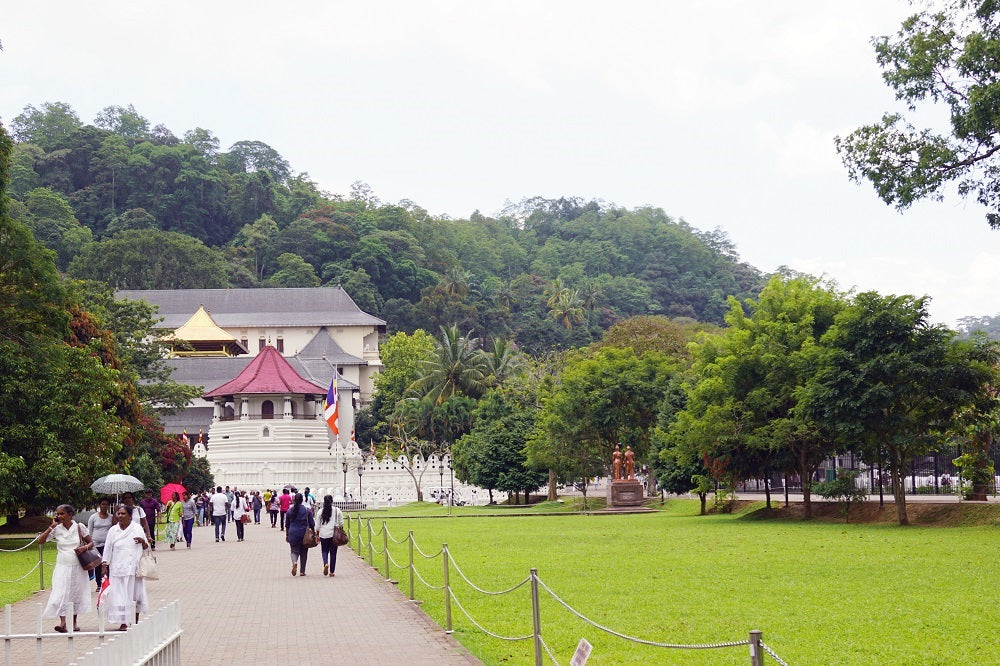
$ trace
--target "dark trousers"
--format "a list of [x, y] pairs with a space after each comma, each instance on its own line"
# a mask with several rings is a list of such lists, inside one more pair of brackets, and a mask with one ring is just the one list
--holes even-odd
[[225, 536], [227, 517], [226, 515], [217, 516], [213, 514], [212, 518], [215, 529], [215, 536], [217, 541], [220, 537], [220, 528], [221, 530], [221, 536], [224, 537]]
[[285, 527], [285, 523], [286, 513], [288, 513], [284, 511], [280, 512], [280, 524], [282, 531]]
[[[99, 565], [93, 569], [94, 575], [95, 575], [96, 587], [100, 589], [103, 579], [103, 565]], [[95, 548], [99, 554], [103, 555], [104, 550], [104, 546], [95, 544]]]
[[269, 511], [270, 516], [271, 526], [273, 527], [277, 525], [278, 511], [276, 510], [271, 510], [273, 511]]
[[244, 537], [244, 524], [242, 517], [238, 519], [235, 519], [235, 523], [238, 540], [242, 540]]
[[299, 544], [290, 544], [291, 559], [293, 564], [297, 561], [299, 562], [299, 573], [304, 574], [306, 570], [306, 566], [307, 562], [309, 549]]
[[333, 544], [333, 537], [328, 538], [321, 538], [320, 543], [321, 551], [324, 564], [325, 565], [329, 562], [329, 569], [332, 574], [335, 570], [338, 546]]
[[182, 519], [182, 525], [184, 540], [188, 543], [186, 544], [191, 544], [193, 530], [193, 526], [195, 521], [194, 517], [189, 519]]

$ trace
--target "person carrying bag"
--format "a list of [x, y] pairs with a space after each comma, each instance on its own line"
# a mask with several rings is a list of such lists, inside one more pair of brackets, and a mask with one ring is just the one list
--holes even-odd
[[343, 528], [343, 514], [339, 508], [333, 505], [333, 499], [331, 495], [325, 495], [323, 499], [323, 506], [319, 514], [319, 538], [324, 565], [324, 576], [333, 576], [335, 571], [336, 563], [337, 547], [347, 544], [347, 538]]

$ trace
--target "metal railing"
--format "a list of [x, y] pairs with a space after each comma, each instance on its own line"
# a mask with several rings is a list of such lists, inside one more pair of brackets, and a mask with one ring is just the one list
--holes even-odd
[[[98, 630], [86, 632], [74, 631], [71, 623], [67, 623], [67, 633], [47, 632], [43, 630], [43, 604], [37, 604], [37, 619], [35, 631], [15, 634], [13, 630], [13, 607], [8, 603], [4, 608], [4, 630], [0, 637], [4, 644], [5, 666], [28, 663], [23, 651], [15, 655], [14, 644], [21, 641], [34, 643], [34, 664], [42, 664], [46, 654], [52, 655], [53, 650], [66, 650], [66, 663], [71, 665], [102, 666], [117, 666], [122, 664], [164, 666], [177, 666], [181, 665], [180, 638], [182, 633], [179, 601], [174, 601], [152, 613], [124, 632], [106, 627], [106, 612], [98, 610]], [[74, 640], [96, 638], [97, 645], [77, 657], [79, 646]], [[75, 616], [73, 605], [69, 603], [65, 617]]]
[[[437, 553], [428, 555], [417, 544], [412, 530], [402, 539], [393, 538], [384, 519], [379, 530], [373, 530], [371, 518], [346, 515], [345, 524], [349, 538], [348, 544], [364, 560], [366, 549], [368, 564], [384, 575], [386, 580], [395, 583], [392, 578], [391, 567], [408, 573], [408, 599], [415, 601], [415, 581], [419, 582], [431, 591], [443, 593], [445, 633], [453, 633], [452, 604], [456, 607], [475, 628], [494, 639], [513, 642], [532, 640], [535, 666], [542, 666], [544, 652], [555, 665], [559, 663], [552, 650], [543, 639], [539, 592], [544, 591], [559, 605], [578, 619], [603, 632], [626, 641], [662, 649], [697, 650], [733, 648], [744, 646], [749, 648], [751, 666], [763, 666], [765, 653], [781, 666], [788, 666], [773, 650], [762, 641], [762, 631], [750, 630], [747, 639], [700, 644], [684, 644], [661, 642], [632, 636], [597, 623], [566, 602], [539, 577], [537, 568], [531, 568], [527, 577], [503, 590], [490, 591], [475, 584], [464, 574], [450, 553], [446, 542]], [[476, 593], [487, 596], [500, 596], [512, 593], [530, 583], [531, 609], [531, 632], [518, 635], [505, 635], [488, 629], [471, 615], [455, 594], [450, 581], [452, 571]], [[415, 553], [425, 560], [442, 559], [442, 586], [431, 585], [416, 568]], [[398, 545], [405, 545], [408, 559], [405, 564], [397, 563], [390, 553], [389, 542]], [[381, 536], [381, 550], [375, 545], [374, 538]], [[375, 554], [381, 555], [382, 562], [375, 565]]]

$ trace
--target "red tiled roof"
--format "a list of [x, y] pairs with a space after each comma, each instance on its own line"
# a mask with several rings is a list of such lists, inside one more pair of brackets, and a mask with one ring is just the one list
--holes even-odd
[[203, 398], [239, 394], [273, 394], [277, 393], [308, 394], [326, 393], [326, 388], [302, 378], [273, 346], [266, 346], [237, 377], [213, 390], [204, 394]]

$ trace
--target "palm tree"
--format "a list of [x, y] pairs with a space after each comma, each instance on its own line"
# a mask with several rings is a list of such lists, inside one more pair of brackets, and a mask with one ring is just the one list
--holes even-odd
[[548, 287], [543, 294], [546, 298], [546, 304], [550, 309], [555, 307], [561, 299], [567, 296], [570, 292], [563, 282], [561, 277], [557, 277]]
[[459, 334], [457, 324], [447, 328], [441, 327], [441, 338], [435, 341], [435, 357], [420, 361], [421, 376], [408, 389], [415, 395], [429, 398], [438, 405], [457, 393], [474, 398], [480, 397], [485, 392], [489, 368], [485, 355], [479, 347], [480, 339], [470, 337], [471, 333], [463, 337]]
[[580, 323], [584, 321], [584, 310], [577, 291], [570, 292], [567, 288], [554, 305], [550, 305], [550, 313], [553, 319], [563, 324], [570, 331], [575, 323]]
[[521, 371], [524, 365], [523, 355], [507, 340], [501, 339], [495, 339], [492, 348], [484, 353], [489, 367], [490, 381], [491, 385], [500, 385], [508, 378]]

